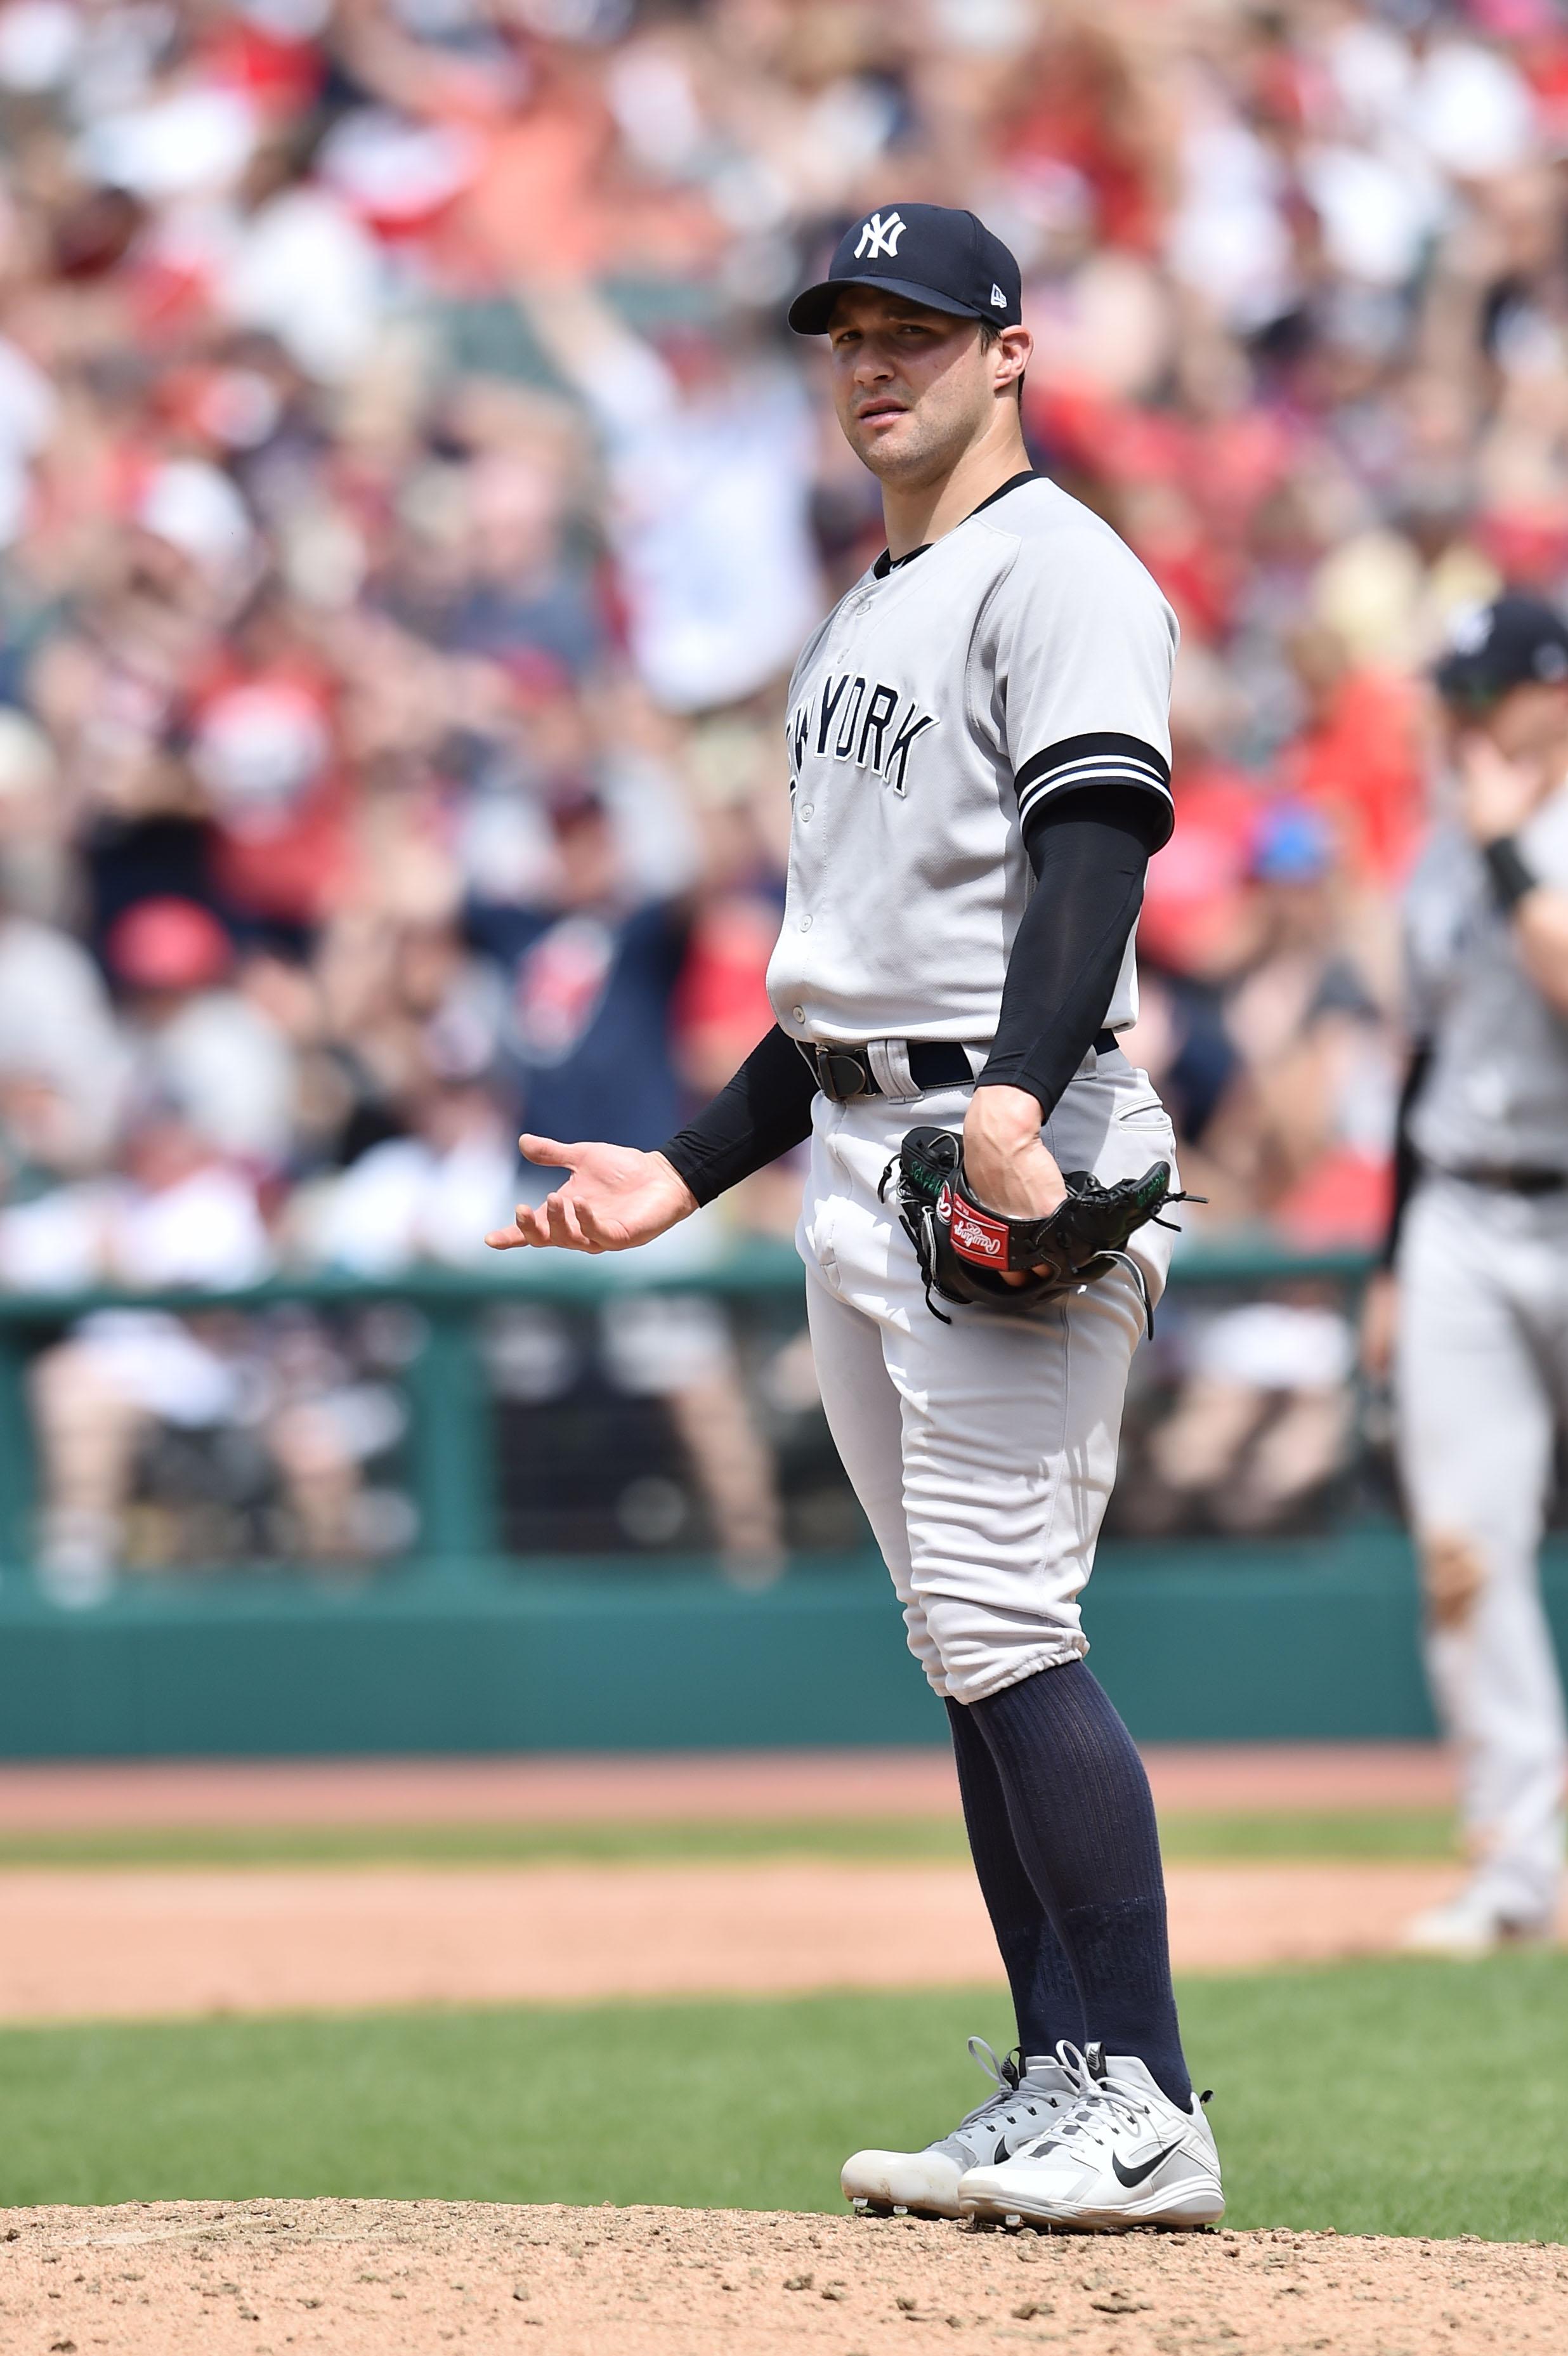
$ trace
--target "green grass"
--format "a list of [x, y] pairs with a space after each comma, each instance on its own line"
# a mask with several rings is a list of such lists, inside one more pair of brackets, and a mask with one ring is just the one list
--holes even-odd
[[0, 1865], [111, 1865], [249, 1866], [413, 1863], [439, 1866], [576, 1862], [757, 1861], [784, 1856], [922, 1861], [960, 1859], [967, 1854], [961, 1825], [954, 1820], [915, 1818], [542, 1825], [511, 1824], [119, 1829], [91, 1833], [0, 1837]]
[[[195, 1867], [411, 1862], [444, 1865], [560, 1861], [715, 1861], [793, 1857], [899, 1861], [962, 1859], [966, 1854], [962, 1826], [951, 1817], [915, 1817], [548, 1826], [517, 1824], [362, 1826], [140, 1828], [68, 1834], [0, 1836], [0, 1866], [176, 1865]], [[1166, 1854], [1170, 1859], [1435, 1858], [1453, 1854], [1452, 1817], [1444, 1810], [1383, 1812], [1253, 1813], [1168, 1815], [1161, 1826]]]
[[[1005, 2044], [1009, 2028], [997, 1990], [896, 1996], [835, 1995], [786, 2002], [720, 2002], [58, 2028], [0, 2032], [0, 2200], [6, 2203], [331, 2194], [833, 2209], [838, 2159], [859, 2142], [919, 2143], [951, 2121], [981, 2085], [962, 2054], [970, 2029]], [[1189, 2052], [1200, 2083], [1211, 2083], [1234, 2223], [1513, 2239], [1568, 2237], [1568, 1956], [1531, 1953], [1470, 1967], [1395, 1961], [1186, 1983], [1182, 1999]]]
[[1164, 1855], [1172, 1861], [1445, 1859], [1456, 1854], [1454, 1816], [1448, 1809], [1403, 1811], [1279, 1812], [1167, 1815], [1160, 1822]]

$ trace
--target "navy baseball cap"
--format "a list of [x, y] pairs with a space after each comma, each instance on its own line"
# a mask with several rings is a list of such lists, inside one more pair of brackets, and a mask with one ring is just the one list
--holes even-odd
[[1433, 671], [1435, 684], [1445, 702], [1479, 710], [1524, 683], [1559, 685], [1568, 681], [1568, 625], [1554, 606], [1542, 598], [1522, 594], [1509, 594], [1486, 605], [1462, 610], [1450, 626], [1448, 647]]
[[838, 241], [826, 279], [802, 292], [789, 307], [788, 325], [800, 335], [826, 334], [837, 295], [847, 285], [869, 286], [939, 311], [991, 321], [999, 327], [1021, 324], [1020, 268], [1011, 252], [972, 212], [922, 203], [885, 205], [857, 220]]

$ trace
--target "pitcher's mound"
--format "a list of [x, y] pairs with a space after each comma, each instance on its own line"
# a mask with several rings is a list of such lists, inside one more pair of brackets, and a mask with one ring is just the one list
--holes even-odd
[[56, 2356], [438, 2356], [443, 2344], [536, 2356], [741, 2356], [799, 2349], [865, 2356], [922, 2345], [1070, 2344], [1076, 2356], [1150, 2356], [1213, 2350], [1246, 2356], [1417, 2356], [1427, 2350], [1560, 2351], [1568, 2342], [1568, 2248], [1344, 2238], [1290, 2233], [1084, 2239], [971, 2233], [945, 2224], [760, 2212], [324, 2201], [162, 2204], [0, 2211], [5, 2348]]

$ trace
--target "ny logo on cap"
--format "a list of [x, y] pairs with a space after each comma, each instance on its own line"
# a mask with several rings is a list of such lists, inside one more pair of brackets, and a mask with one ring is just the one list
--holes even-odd
[[876, 257], [881, 254], [896, 259], [899, 241], [906, 227], [900, 215], [895, 209], [884, 220], [880, 211], [871, 215], [863, 226], [854, 256], [858, 260]]
[[1468, 605], [1458, 609], [1451, 619], [1447, 642], [1451, 651], [1461, 656], [1474, 656], [1482, 650], [1492, 634], [1495, 617], [1491, 608], [1483, 605]]

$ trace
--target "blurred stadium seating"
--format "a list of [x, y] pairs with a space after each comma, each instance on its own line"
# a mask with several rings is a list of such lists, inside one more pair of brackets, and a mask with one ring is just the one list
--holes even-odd
[[[40, 1481], [101, 1483], [23, 1576], [0, 1582], [0, 1756], [674, 1748], [940, 1741], [945, 1723], [903, 1655], [891, 1590], [828, 1440], [805, 1349], [801, 1271], [789, 1247], [755, 1238], [684, 1253], [677, 1263], [531, 1258], [505, 1275], [427, 1267], [380, 1280], [316, 1273], [211, 1291], [197, 1314], [181, 1289], [0, 1295], [0, 1547], [25, 1565]], [[1094, 1658], [1139, 1737], [1164, 1740], [1408, 1738], [1431, 1732], [1414, 1646], [1415, 1592], [1375, 1402], [1358, 1398], [1349, 1372], [1362, 1255], [1235, 1240], [1182, 1251], [1129, 1404], [1122, 1485], [1094, 1578]], [[107, 1426], [123, 1489], [107, 1494], [101, 1369], [124, 1354], [170, 1385], [161, 1410]], [[1543, 1577], [1550, 1611], [1568, 1638], [1568, 1547], [1550, 1541]], [[94, 1540], [112, 1519], [117, 1544], [76, 1546], [77, 1514]]]
[[781, 331], [780, 304], [859, 209], [899, 196], [973, 204], [1019, 252], [1037, 345], [1024, 412], [1035, 458], [1117, 525], [1179, 610], [1174, 840], [1150, 876], [1136, 1053], [1170, 1098], [1205, 1222], [1133, 1402], [1113, 1562], [1197, 1547], [1354, 1548], [1336, 1533], [1392, 1526], [1373, 1402], [1358, 1401], [1345, 1283], [1381, 1222], [1400, 1026], [1394, 894], [1423, 826], [1431, 763], [1422, 669], [1454, 612], [1509, 582], [1555, 593], [1568, 581], [1568, 27], [1552, 0], [856, 0], [5, 1], [0, 25], [0, 1252], [5, 1562], [37, 1569], [37, 1610], [129, 1610], [128, 1590], [319, 1599], [349, 1614], [421, 1562], [719, 1563], [737, 1590], [861, 1546], [815, 1408], [787, 1254], [795, 1173], [764, 1173], [635, 1276], [499, 1282], [477, 1239], [515, 1197], [517, 1127], [656, 1145], [766, 1027], [762, 976], [782, 890], [782, 690], [802, 632], [880, 545], [875, 491], [826, 423], [816, 355]]

